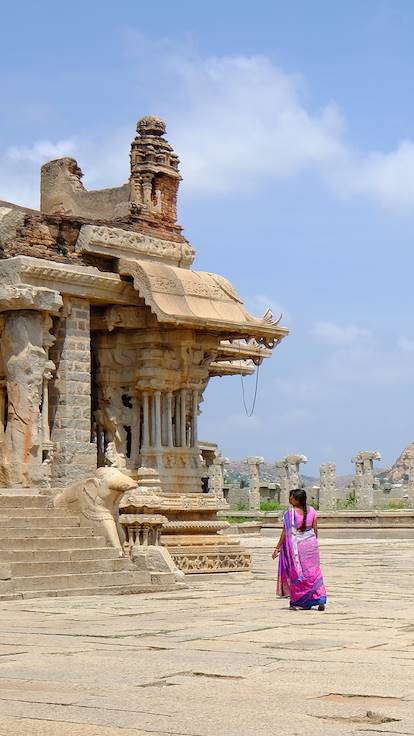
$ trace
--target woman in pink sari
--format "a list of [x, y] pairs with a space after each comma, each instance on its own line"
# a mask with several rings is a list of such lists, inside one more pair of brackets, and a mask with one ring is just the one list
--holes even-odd
[[290, 608], [308, 609], [317, 606], [319, 610], [324, 611], [326, 602], [326, 592], [321, 571], [318, 544], [317, 515], [315, 509], [307, 506], [306, 492], [300, 488], [290, 492], [289, 501], [291, 506], [283, 517], [283, 530], [277, 545], [272, 555], [273, 560], [279, 555], [279, 562], [277, 586], [277, 594], [282, 597], [290, 596]]

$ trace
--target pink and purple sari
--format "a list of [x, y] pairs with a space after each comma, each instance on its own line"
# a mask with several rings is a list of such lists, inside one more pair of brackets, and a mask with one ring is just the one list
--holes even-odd
[[308, 508], [306, 520], [306, 531], [300, 531], [301, 520], [297, 522], [295, 511], [293, 507], [284, 514], [283, 518], [285, 537], [280, 550], [277, 586], [277, 595], [290, 597], [290, 607], [309, 609], [326, 603], [326, 592], [321, 571], [318, 543], [316, 535], [312, 526], [317, 513], [313, 507]]

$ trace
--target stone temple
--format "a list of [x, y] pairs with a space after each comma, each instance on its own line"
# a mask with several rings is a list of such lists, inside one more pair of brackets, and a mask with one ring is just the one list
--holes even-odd
[[139, 469], [150, 469], [158, 482], [156, 500], [142, 512], [162, 515], [161, 544], [168, 548], [177, 566], [187, 572], [246, 569], [250, 559], [230, 537], [216, 534], [226, 524], [216, 519], [220, 501], [211, 493], [202, 493], [203, 466], [199, 448], [197, 423], [204, 390], [211, 377], [250, 373], [287, 333], [269, 311], [260, 319], [249, 315], [231, 283], [220, 275], [192, 270], [195, 253], [177, 222], [176, 205], [180, 178], [177, 156], [165, 138], [165, 125], [157, 116], [140, 119], [130, 153], [130, 176], [128, 184], [115, 188], [87, 192], [82, 183], [82, 171], [72, 157], [51, 161], [42, 167], [40, 211], [0, 201], [0, 493], [7, 498], [29, 495], [52, 497], [58, 490], [95, 476], [97, 468], [114, 467], [132, 479], [139, 478]]

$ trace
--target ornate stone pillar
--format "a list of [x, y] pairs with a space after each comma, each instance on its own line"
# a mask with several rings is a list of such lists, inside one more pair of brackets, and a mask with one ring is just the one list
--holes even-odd
[[138, 466], [139, 458], [141, 435], [141, 408], [138, 395], [134, 395], [132, 401], [132, 424], [131, 429], [132, 433], [131, 446], [131, 459], [133, 468]]
[[180, 446], [181, 438], [181, 421], [180, 398], [180, 393], [177, 391], [175, 395], [174, 403], [175, 425], [175, 446], [178, 447]]
[[2, 444], [4, 440], [5, 424], [6, 417], [7, 397], [7, 388], [5, 379], [1, 379], [0, 382], [0, 444]]
[[214, 457], [212, 464], [208, 466], [209, 482], [209, 491], [221, 501], [224, 501], [223, 487], [224, 485], [224, 465], [230, 461], [219, 453]]
[[358, 508], [366, 509], [370, 509], [374, 507], [374, 480], [373, 461], [381, 459], [380, 452], [362, 451], [352, 458], [352, 461], [355, 465], [355, 477], [353, 483]]
[[154, 448], [156, 444], [156, 419], [155, 400], [154, 393], [151, 392], [149, 395], [149, 401], [150, 413], [149, 411], [150, 419], [150, 447]]
[[260, 466], [264, 461], [264, 457], [249, 457], [244, 461], [247, 463], [249, 470], [249, 510], [254, 511], [260, 511], [260, 489], [259, 470]]
[[288, 467], [289, 490], [293, 490], [301, 487], [300, 474], [300, 464], [308, 462], [306, 456], [302, 455], [290, 455], [285, 457]]
[[7, 426], [5, 431], [0, 464], [0, 484], [28, 487], [31, 485], [46, 484], [49, 475], [43, 466], [43, 441], [45, 435], [49, 443], [48, 416], [41, 411], [49, 404], [47, 399], [48, 389], [47, 382], [51, 377], [56, 365], [48, 359], [48, 349], [55, 339], [49, 333], [51, 322], [49, 316], [33, 310], [21, 310], [6, 313], [1, 340], [1, 349], [4, 368], [7, 394]]
[[320, 465], [320, 479], [319, 502], [319, 509], [325, 511], [333, 511], [336, 507], [336, 467], [335, 463], [326, 463]]
[[180, 392], [180, 426], [181, 430], [180, 439], [180, 446], [185, 448], [187, 444], [186, 425], [186, 397], [187, 391], [183, 388]]
[[289, 489], [288, 468], [287, 464], [284, 459], [280, 460], [275, 463], [276, 470], [276, 474], [277, 482], [280, 487], [280, 504], [287, 507], [289, 500]]
[[51, 439], [57, 445], [52, 464], [52, 478], [55, 486], [64, 485], [94, 473], [97, 466], [97, 447], [91, 440], [91, 362], [90, 339], [90, 306], [87, 300], [76, 298], [65, 298], [63, 310], [56, 325], [56, 341], [50, 354], [57, 367], [55, 377], [50, 386], [50, 399]]
[[197, 390], [193, 390], [192, 399], [192, 413], [191, 436], [191, 447], [196, 447], [198, 442], [198, 410], [199, 394]]
[[287, 505], [289, 501], [289, 495], [290, 491], [295, 489], [300, 488], [300, 463], [307, 463], [307, 458], [303, 455], [289, 455], [276, 462], [276, 467], [278, 482], [281, 488], [280, 501], [281, 505]]
[[409, 508], [414, 508], [414, 448], [409, 447], [406, 451], [403, 458], [407, 466], [408, 481], [407, 486], [407, 494], [408, 498], [407, 500]]
[[142, 449], [148, 449], [150, 445], [149, 422], [149, 397], [148, 392], [143, 392], [142, 395], [143, 417], [143, 434]]
[[161, 432], [161, 392], [157, 389], [154, 394], [154, 404], [155, 408], [154, 412], [155, 426], [154, 436], [155, 434], [155, 440], [154, 444], [156, 449], [160, 449], [162, 445]]
[[148, 174], [144, 174], [142, 177], [143, 201], [146, 206], [150, 209], [151, 207], [152, 183], [153, 175]]
[[171, 392], [169, 391], [166, 395], [167, 409], [166, 407], [167, 419], [167, 446], [171, 448], [174, 446], [173, 436], [172, 411], [172, 405], [173, 397]]

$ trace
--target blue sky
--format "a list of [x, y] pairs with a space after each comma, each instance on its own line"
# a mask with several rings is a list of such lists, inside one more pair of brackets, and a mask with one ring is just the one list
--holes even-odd
[[[351, 472], [350, 457], [360, 449], [380, 450], [387, 466], [414, 437], [414, 329], [413, 318], [414, 130], [413, 59], [414, 5], [405, 0], [334, 3], [325, 0], [277, 2], [163, 2], [72, 2], [63, 6], [45, 0], [41, 3], [22, 2], [2, 8], [0, 144], [0, 198], [38, 206], [38, 168], [43, 161], [70, 153], [78, 159], [88, 188], [121, 184], [128, 176], [128, 149], [137, 118], [149, 113], [161, 115], [167, 121], [168, 137], [181, 159], [180, 223], [197, 251], [196, 269], [221, 272], [233, 282], [251, 310], [259, 315], [268, 305], [284, 314], [283, 322], [292, 332], [260, 370], [257, 407], [251, 420], [244, 415], [239, 378], [213, 380], [206, 391], [201, 422], [201, 436], [218, 443], [226, 456], [240, 458], [257, 453], [272, 461], [288, 453], [304, 453], [309, 457], [308, 473], [316, 473], [320, 462], [336, 461], [339, 472]], [[246, 394], [253, 396], [254, 379], [247, 379]]]

